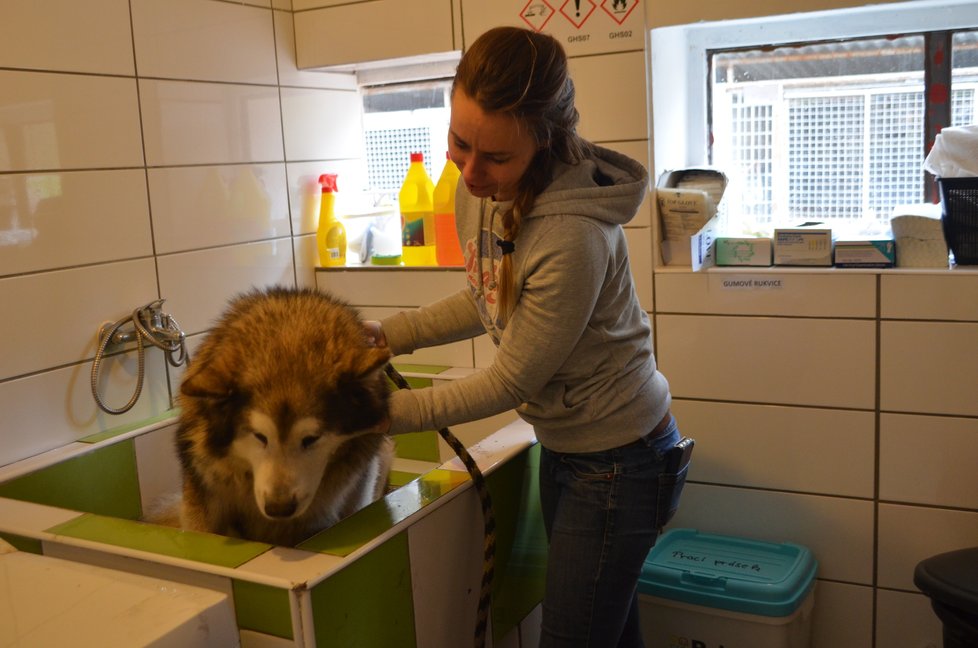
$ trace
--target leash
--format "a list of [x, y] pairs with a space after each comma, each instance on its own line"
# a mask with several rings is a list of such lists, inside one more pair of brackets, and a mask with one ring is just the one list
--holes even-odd
[[[440, 435], [461, 460], [471, 477], [481, 502], [485, 530], [484, 541], [483, 570], [475, 631], [474, 648], [484, 648], [487, 643], [488, 622], [491, 604], [491, 587], [494, 574], [495, 542], [495, 533], [496, 525], [491, 497], [484, 476], [464, 445], [446, 427], [438, 430]], [[387, 375], [399, 389], [411, 389], [410, 385], [392, 365], [388, 364], [385, 369]]]

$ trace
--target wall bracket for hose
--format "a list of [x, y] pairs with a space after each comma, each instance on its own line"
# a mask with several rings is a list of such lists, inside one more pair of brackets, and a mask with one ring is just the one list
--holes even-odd
[[[91, 388], [93, 396], [100, 409], [111, 414], [123, 414], [132, 408], [140, 396], [144, 377], [146, 342], [163, 350], [168, 363], [172, 366], [177, 367], [186, 363], [188, 359], [185, 342], [185, 335], [174, 318], [162, 310], [163, 299], [158, 299], [136, 309], [129, 315], [113, 323], [106, 322], [100, 326], [97, 333], [98, 345], [91, 372]], [[109, 407], [100, 397], [97, 386], [99, 373], [104, 356], [111, 347], [118, 347], [133, 342], [137, 344], [138, 364], [138, 375], [135, 391], [127, 404], [118, 409]], [[127, 325], [132, 325], [130, 331]]]

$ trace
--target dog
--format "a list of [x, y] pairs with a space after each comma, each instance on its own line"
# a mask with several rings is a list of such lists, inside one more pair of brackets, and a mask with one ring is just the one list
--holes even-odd
[[369, 345], [359, 314], [340, 300], [315, 290], [276, 287], [237, 295], [203, 341], [183, 377], [178, 398], [180, 411], [175, 441], [183, 478], [180, 527], [273, 544], [293, 546], [381, 497], [386, 492], [394, 451], [393, 441], [378, 429], [386, 419], [389, 388], [383, 370], [391, 355], [388, 350]]

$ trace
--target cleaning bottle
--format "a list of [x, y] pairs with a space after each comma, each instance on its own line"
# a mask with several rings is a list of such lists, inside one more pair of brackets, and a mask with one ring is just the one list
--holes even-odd
[[460, 171], [446, 151], [446, 162], [434, 190], [433, 198], [436, 250], [436, 258], [439, 266], [464, 266], [464, 260], [456, 228], [455, 209], [455, 194], [460, 175]]
[[331, 267], [344, 266], [346, 262], [346, 250], [347, 246], [345, 226], [335, 215], [335, 194], [337, 190], [337, 174], [323, 174], [318, 178], [322, 188], [320, 211], [317, 233], [317, 248], [321, 267]]
[[436, 265], [433, 196], [434, 185], [423, 166], [423, 153], [411, 153], [408, 171], [399, 193], [399, 206], [401, 215], [402, 237], [402, 259], [405, 266], [413, 266]]

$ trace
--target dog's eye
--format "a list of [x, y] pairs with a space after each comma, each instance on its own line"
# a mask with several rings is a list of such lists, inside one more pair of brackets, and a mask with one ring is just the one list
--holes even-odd
[[268, 442], [268, 438], [263, 434], [256, 432], [252, 433], [256, 439], [264, 446], [267, 446]]
[[322, 437], [314, 435], [304, 437], [301, 441], [303, 449], [308, 449], [318, 441]]

